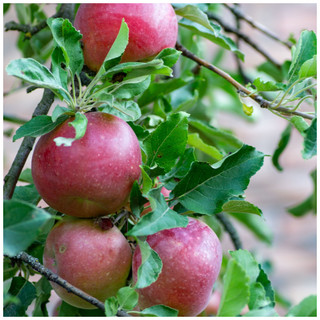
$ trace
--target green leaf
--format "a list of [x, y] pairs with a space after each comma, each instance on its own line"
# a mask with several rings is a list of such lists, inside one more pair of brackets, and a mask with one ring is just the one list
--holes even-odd
[[135, 180], [130, 193], [130, 208], [135, 216], [139, 218], [142, 211], [144, 207], [144, 204], [148, 201], [143, 197], [138, 184]]
[[[299, 39], [297, 45], [292, 48], [292, 59], [291, 64], [289, 70], [289, 80], [288, 86], [292, 83], [299, 78], [300, 71], [305, 62], [313, 58], [317, 53], [317, 39], [316, 34], [312, 31], [304, 30], [301, 34]], [[301, 73], [306, 73], [308, 68], [306, 64]]]
[[214, 30], [210, 23], [210, 22], [207, 15], [201, 10], [197, 7], [193, 5], [185, 5], [187, 6], [181, 8], [175, 9], [175, 13], [180, 16], [189, 20], [197, 23], [210, 30], [214, 33]]
[[111, 68], [119, 63], [124, 52], [128, 44], [129, 38], [129, 30], [128, 26], [124, 20], [122, 18], [122, 22], [117, 36], [106, 57], [101, 68], [98, 73], [99, 75], [101, 69], [101, 73]]
[[279, 316], [275, 310], [271, 307], [264, 307], [266, 308], [251, 310], [245, 314], [243, 315], [246, 317], [277, 317]]
[[272, 158], [272, 162], [276, 169], [277, 169], [280, 171], [284, 170], [283, 169], [279, 162], [279, 159], [281, 155], [286, 148], [290, 140], [292, 129], [292, 125], [290, 124], [288, 124], [286, 128], [282, 133], [276, 149], [273, 154]]
[[222, 207], [222, 210], [227, 213], [239, 213], [254, 214], [260, 216], [262, 216], [262, 211], [257, 207], [249, 202], [242, 200], [229, 200], [229, 201], [225, 203]]
[[215, 161], [220, 160], [224, 157], [223, 156], [218, 149], [213, 146], [209, 145], [203, 141], [200, 137], [198, 133], [190, 133], [192, 134], [188, 134], [188, 145], [192, 146], [208, 155], [215, 160]]
[[108, 105], [104, 105], [99, 108], [100, 111], [105, 113], [112, 114], [126, 121], [134, 121], [138, 120], [141, 116], [141, 111], [138, 104], [134, 101], [132, 100], [128, 100], [130, 101], [114, 101], [112, 105], [113, 106]]
[[123, 287], [118, 290], [116, 298], [117, 297], [120, 307], [120, 309], [127, 310], [131, 310], [137, 305], [139, 296], [135, 289], [131, 287]]
[[263, 163], [264, 155], [252, 147], [245, 144], [241, 149], [228, 156], [223, 160], [213, 166], [206, 163], [194, 162], [189, 172], [178, 184], [172, 191], [174, 198], [179, 200], [184, 207], [195, 212], [210, 215], [222, 211], [222, 205], [233, 196], [241, 195], [248, 186], [250, 178], [259, 170]]
[[199, 97], [199, 93], [196, 89], [191, 97], [187, 97], [177, 106], [173, 106], [174, 112], [187, 111], [195, 106], [197, 102]]
[[270, 300], [266, 297], [266, 293], [261, 283], [256, 282], [250, 285], [250, 300], [248, 304], [249, 309], [251, 310], [263, 308], [270, 305]]
[[144, 165], [140, 166], [141, 170], [142, 180], [142, 190], [143, 194], [147, 194], [151, 189], [153, 185], [152, 179], [150, 177], [147, 173], [145, 169], [146, 169], [146, 166], [142, 166]]
[[26, 168], [26, 169], [22, 171], [19, 177], [19, 181], [24, 182], [31, 184], [33, 184], [33, 180], [32, 173], [30, 168]]
[[176, 63], [179, 58], [181, 54], [181, 52], [173, 48], [165, 48], [154, 58], [157, 59], [161, 59], [165, 65], [171, 68]]
[[10, 200], [5, 200], [4, 203], [4, 254], [11, 256], [13, 256], [26, 249], [31, 245], [41, 231], [41, 229], [48, 220], [51, 219], [51, 215], [44, 210], [33, 205], [19, 200], [12, 199]]
[[29, 185], [23, 186], [16, 186], [13, 194], [12, 199], [24, 201], [30, 203], [36, 206], [41, 199], [41, 197], [38, 192], [33, 183]]
[[71, 122], [68, 123], [69, 126], [73, 126], [75, 130], [75, 137], [73, 138], [58, 137], [54, 139], [55, 142], [57, 146], [59, 146], [63, 145], [67, 147], [70, 147], [74, 141], [82, 138], [85, 134], [87, 126], [88, 121], [87, 117], [83, 114], [79, 112], [78, 111], [75, 115], [75, 119]]
[[[13, 280], [10, 278], [12, 278], [18, 273], [19, 269], [20, 268], [16, 265], [18, 264], [13, 264], [11, 260], [7, 257], [4, 257], [3, 262], [3, 281], [5, 281], [8, 279]], [[3, 284], [3, 290], [4, 288], [5, 284]], [[5, 290], [4, 291], [5, 294]], [[9, 291], [9, 288], [8, 289]]]
[[179, 25], [190, 30], [195, 34], [199, 35], [209, 40], [225, 49], [230, 50], [236, 54], [241, 60], [244, 60], [244, 54], [238, 49], [236, 45], [232, 39], [222, 34], [222, 30], [220, 26], [211, 22], [210, 21], [211, 31], [207, 28], [196, 22], [190, 21], [184, 18], [179, 21]]
[[249, 279], [246, 274], [244, 270], [235, 259], [230, 259], [228, 263], [227, 268], [225, 274], [223, 278], [223, 290], [217, 316], [224, 317], [231, 317], [238, 316], [242, 310], [249, 300]]
[[34, 311], [33, 309], [32, 315], [33, 317], [37, 316], [48, 317], [48, 312], [46, 306], [49, 301], [50, 295], [51, 297], [51, 292], [52, 288], [50, 283], [45, 277], [41, 277], [41, 278], [36, 284], [35, 282], [36, 293], [36, 297]]
[[317, 296], [315, 295], [310, 295], [304, 299], [297, 305], [291, 308], [290, 309], [286, 316], [291, 317], [316, 317], [317, 315]]
[[51, 131], [66, 120], [69, 116], [64, 115], [60, 117], [54, 122], [53, 122], [51, 117], [46, 115], [40, 115], [33, 118], [19, 128], [13, 138], [13, 141], [17, 141], [16, 140], [26, 136], [37, 137], [45, 134]]
[[148, 157], [147, 165], [152, 166], [156, 164], [160, 167], [168, 171], [173, 167], [178, 157], [182, 155], [184, 152], [187, 142], [188, 120], [187, 121], [188, 114], [181, 112], [169, 116], [166, 121], [162, 123], [145, 139], [144, 144], [145, 150], [147, 151]]
[[74, 112], [68, 108], [57, 105], [54, 109], [52, 113], [51, 119], [52, 117], [52, 122], [56, 122], [59, 117], [63, 115], [73, 116], [74, 114]]
[[78, 74], [81, 72], [84, 62], [83, 55], [80, 43], [80, 40], [82, 37], [81, 33], [75, 29], [69, 20], [61, 18], [50, 18], [46, 21], [51, 31], [55, 42], [55, 46], [60, 48], [63, 54], [66, 67], [70, 69], [73, 75]]
[[194, 119], [192, 118], [193, 119], [189, 119], [189, 126], [206, 137], [211, 140], [213, 144], [217, 144], [228, 147], [228, 151], [231, 150], [235, 151], [235, 149], [239, 149], [244, 144], [234, 136], [228, 132], [218, 129], [203, 121]]
[[147, 287], [157, 280], [162, 269], [163, 265], [161, 259], [157, 253], [152, 249], [146, 241], [142, 241], [137, 239], [141, 254], [141, 264], [137, 272], [137, 281], [134, 287], [139, 289]]
[[139, 312], [131, 312], [129, 313], [136, 314], [139, 316], [148, 317], [177, 317], [178, 315], [178, 310], [171, 308], [167, 306], [161, 305], [157, 305], [150, 307], [143, 310]]
[[229, 251], [231, 257], [237, 261], [240, 267], [244, 270], [246, 274], [249, 279], [249, 284], [255, 283], [258, 276], [260, 272], [259, 266], [257, 262], [250, 252], [246, 250], [238, 249], [240, 250], [233, 251]]
[[136, 96], [141, 94], [142, 93], [149, 87], [151, 80], [151, 79], [150, 75], [146, 75], [142, 76], [126, 80], [124, 80], [118, 84], [118, 85], [113, 88], [113, 86], [110, 86], [112, 92], [113, 96], [118, 99], [131, 99]]
[[302, 152], [303, 158], [305, 159], [309, 159], [316, 155], [317, 153], [317, 118], [316, 118], [314, 119], [313, 119], [311, 124], [309, 128], [305, 131], [304, 148]]
[[28, 281], [22, 277], [13, 277], [10, 288], [8, 292], [11, 296], [17, 297], [19, 299], [19, 303], [15, 304], [16, 303], [9, 303], [4, 309], [3, 315], [6, 317], [17, 317], [26, 316], [26, 311], [28, 307], [31, 303], [36, 297], [36, 290], [32, 283]]
[[299, 71], [299, 78], [316, 77], [317, 75], [317, 55], [314, 55], [313, 58], [312, 58], [308, 60], [303, 63], [300, 70]]
[[270, 245], [272, 244], [273, 238], [273, 234], [268, 224], [260, 217], [261, 216], [244, 213], [229, 213], [232, 217], [236, 219], [244, 225], [260, 240]]
[[105, 315], [108, 317], [115, 317], [117, 313], [119, 306], [119, 305], [118, 301], [116, 297], [112, 296], [105, 300]]
[[305, 130], [308, 129], [309, 126], [307, 122], [305, 121], [303, 117], [299, 116], [292, 116], [290, 119], [290, 123], [299, 131], [302, 136], [306, 135], [305, 134]]
[[6, 68], [7, 74], [14, 76], [22, 80], [41, 88], [49, 88], [61, 99], [65, 98], [68, 99], [66, 95], [66, 91], [56, 79], [49, 69], [45, 66], [41, 64], [37, 61], [31, 58], [21, 59], [12, 60]]
[[269, 303], [270, 306], [274, 307], [275, 305], [275, 293], [272, 287], [271, 282], [268, 278], [267, 274], [265, 272], [262, 268], [261, 265], [259, 265], [260, 271], [259, 275], [256, 281], [262, 285], [264, 289], [266, 294], [266, 298], [268, 299]]
[[91, 309], [93, 310], [87, 309], [83, 309], [75, 307], [70, 305], [64, 301], [63, 300], [59, 308], [59, 317], [103, 317], [105, 316], [105, 312], [99, 309]]
[[142, 95], [138, 100], [138, 104], [142, 107], [146, 105], [171, 92], [186, 85], [191, 80], [184, 80], [180, 78], [173, 78], [175, 79], [171, 79], [164, 82], [155, 82], [151, 83], [149, 87]]
[[286, 86], [282, 83], [280, 83], [272, 81], [265, 81], [258, 77], [253, 82], [253, 84], [259, 92], [271, 91], [275, 91], [284, 90]]
[[150, 235], [165, 229], [169, 229], [179, 227], [186, 227], [188, 224], [188, 217], [180, 215], [168, 207], [168, 205], [164, 197], [160, 191], [162, 187], [161, 185], [159, 188], [152, 188], [147, 195], [151, 205], [152, 211], [142, 217], [140, 221], [127, 233], [127, 235], [140, 236], [145, 236]]

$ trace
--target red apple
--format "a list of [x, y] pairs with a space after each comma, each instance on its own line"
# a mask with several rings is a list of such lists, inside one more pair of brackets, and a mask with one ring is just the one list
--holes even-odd
[[61, 212], [70, 215], [83, 218], [100, 216], [116, 212], [126, 204], [134, 181], [140, 177], [141, 152], [138, 140], [130, 126], [123, 120], [115, 116], [98, 112], [91, 112], [86, 114], [88, 121], [87, 129], [84, 137], [73, 142], [70, 147], [56, 145], [54, 139], [58, 137], [74, 137], [75, 133], [74, 128], [68, 124], [74, 119], [72, 117], [49, 133], [40, 138], [34, 150], [32, 161], [32, 173], [35, 185], [39, 193], [48, 205]]
[[[106, 222], [106, 218], [90, 219], [78, 219], [71, 217], [65, 217], [62, 221], [58, 222], [54, 228], [50, 231], [46, 241], [43, 258], [44, 266], [51, 270], [74, 286], [103, 302], [109, 297], [115, 295], [119, 289], [125, 285], [131, 266], [132, 255], [130, 246], [126, 239], [117, 227], [110, 225]], [[96, 307], [73, 294], [67, 292], [67, 290], [52, 282], [52, 287], [61, 298], [68, 303], [79, 308], [91, 309]]]
[[[158, 279], [154, 283], [147, 287], [142, 289], [138, 289], [139, 295], [139, 306], [143, 309], [155, 305], [162, 304], [179, 310], [179, 316], [195, 316], [204, 310], [209, 301], [214, 283], [218, 276], [220, 270], [222, 258], [222, 251], [219, 239], [209, 226], [198, 220], [189, 217], [189, 225], [185, 228], [176, 228], [161, 231], [147, 237], [147, 241], [151, 248], [158, 253], [163, 263], [163, 267]], [[138, 246], [133, 257], [133, 263], [132, 268], [134, 281], [137, 282], [137, 271], [141, 263], [141, 253]]]
[[92, 3], [88, 4], [81, 4], [76, 15], [74, 25], [83, 35], [83, 49], [85, 64], [91, 69], [95, 71], [99, 70], [119, 31], [123, 17], [129, 28], [129, 43], [122, 58], [122, 62], [137, 61], [145, 59], [154, 56], [159, 53], [162, 49], [175, 46], [177, 38], [178, 25], [176, 16], [172, 6], [168, 3], [111, 3], [95, 4]]

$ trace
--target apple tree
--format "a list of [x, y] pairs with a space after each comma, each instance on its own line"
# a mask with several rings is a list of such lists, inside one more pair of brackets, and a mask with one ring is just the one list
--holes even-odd
[[[4, 113], [5, 122], [19, 125], [18, 129], [5, 132], [16, 144], [20, 142], [18, 151], [4, 179], [3, 261], [4, 285], [3, 316], [51, 316], [53, 289], [62, 299], [55, 311], [58, 316], [195, 316], [199, 315], [234, 316], [316, 316], [316, 295], [311, 292], [300, 303], [292, 305], [271, 282], [268, 264], [258, 253], [244, 247], [238, 228], [240, 224], [260, 242], [270, 244], [268, 217], [258, 205], [247, 200], [245, 193], [253, 176], [269, 161], [277, 171], [285, 170], [281, 161], [293, 132], [297, 132], [302, 140], [300, 157], [307, 161], [317, 155], [316, 79], [317, 63], [317, 39], [314, 30], [303, 30], [297, 38], [292, 35], [285, 41], [245, 14], [239, 5], [223, 4], [72, 4], [55, 4], [55, 13], [49, 16], [45, 4], [3, 4], [4, 16], [12, 9], [17, 12], [17, 21], [9, 21], [4, 25], [5, 32], [20, 33], [16, 47], [22, 58], [12, 59], [5, 69], [7, 76], [18, 78], [18, 90], [24, 88], [29, 96], [42, 89], [42, 98], [36, 106], [31, 119], [25, 122], [22, 102], [20, 118]], [[260, 111], [281, 119], [285, 127], [271, 156], [242, 139], [219, 123], [215, 117], [225, 106], [219, 106], [218, 94], [229, 101], [227, 113], [242, 121], [260, 123], [254, 114]], [[292, 58], [279, 63], [241, 28], [242, 23], [250, 23], [251, 27], [284, 46]], [[315, 191], [304, 201], [288, 210], [287, 216], [301, 217], [311, 212], [316, 213], [316, 168], [312, 170]], [[240, 49], [243, 41], [265, 59], [254, 71], [242, 68], [248, 53]], [[236, 61], [236, 68], [225, 67], [221, 61], [226, 54]], [[219, 296], [214, 312], [206, 308], [212, 295]], [[211, 57], [206, 54], [208, 43], [215, 48]], [[230, 238], [229, 245], [221, 244], [223, 235]], [[32, 168], [26, 167], [26, 160], [32, 157]], [[230, 13], [231, 21], [225, 21], [225, 11]]]

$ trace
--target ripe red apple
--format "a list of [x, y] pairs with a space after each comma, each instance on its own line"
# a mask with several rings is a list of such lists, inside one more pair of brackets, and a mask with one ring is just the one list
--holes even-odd
[[[151, 248], [157, 252], [162, 260], [163, 267], [158, 279], [154, 283], [147, 287], [142, 289], [138, 289], [139, 295], [139, 306], [143, 309], [154, 305], [163, 304], [176, 309], [179, 311], [179, 316], [195, 316], [204, 310], [209, 301], [214, 283], [218, 276], [220, 270], [222, 258], [222, 251], [219, 239], [209, 226], [198, 220], [189, 217], [189, 225], [185, 228], [178, 228], [163, 230], [147, 237], [147, 241]], [[134, 281], [137, 281], [137, 271], [141, 263], [141, 253], [138, 246], [134, 254], [132, 268]]]
[[130, 126], [123, 120], [115, 116], [98, 112], [91, 112], [86, 114], [88, 121], [87, 129], [84, 137], [73, 142], [70, 147], [56, 145], [54, 139], [58, 137], [74, 137], [75, 133], [74, 128], [68, 124], [74, 119], [72, 117], [49, 133], [40, 138], [34, 150], [32, 161], [32, 173], [35, 185], [39, 193], [49, 206], [63, 213], [81, 218], [94, 217], [114, 213], [123, 207], [127, 202], [133, 183], [140, 175], [141, 153], [138, 140]]
[[168, 3], [111, 3], [95, 4], [92, 3], [88, 4], [81, 4], [76, 15], [74, 25], [83, 35], [83, 49], [85, 64], [94, 71], [98, 71], [118, 34], [123, 17], [129, 28], [129, 43], [122, 58], [122, 62], [137, 61], [145, 59], [154, 56], [159, 53], [162, 49], [175, 46], [177, 38], [178, 25], [176, 16], [172, 6]]
[[[92, 219], [79, 219], [71, 217], [65, 217], [62, 221], [58, 222], [50, 232], [46, 241], [43, 258], [44, 266], [51, 270], [74, 286], [103, 302], [109, 297], [115, 295], [119, 289], [125, 285], [131, 266], [132, 255], [130, 246], [126, 239], [118, 228], [107, 223], [109, 219], [104, 218]], [[68, 303], [79, 308], [90, 309], [96, 308], [94, 306], [73, 294], [67, 292], [67, 290], [52, 282], [52, 287], [60, 297]]]

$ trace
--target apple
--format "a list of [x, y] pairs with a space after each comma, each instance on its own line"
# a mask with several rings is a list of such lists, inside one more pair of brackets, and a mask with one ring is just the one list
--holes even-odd
[[74, 118], [69, 119], [49, 133], [41, 137], [36, 145], [32, 159], [32, 174], [35, 185], [39, 193], [48, 205], [64, 214], [84, 218], [100, 216], [114, 213], [122, 208], [127, 202], [134, 181], [138, 179], [140, 175], [141, 153], [138, 139], [129, 125], [121, 119], [109, 114], [97, 112], [90, 112], [85, 114], [88, 120], [87, 130], [83, 138], [74, 141], [70, 147], [56, 145], [54, 139], [58, 137], [74, 137], [76, 131], [69, 124]]
[[[81, 219], [65, 216], [66, 217], [57, 223], [50, 232], [47, 238], [44, 250], [43, 261], [45, 267], [51, 270], [74, 286], [103, 302], [109, 297], [114, 296], [121, 287], [125, 286], [127, 278], [131, 268], [132, 252], [129, 244], [124, 236], [119, 230], [108, 218]], [[96, 307], [76, 296], [60, 286], [52, 282], [52, 286], [56, 293], [65, 301], [73, 306], [85, 309], [92, 309]]]
[[176, 16], [172, 6], [168, 3], [107, 3], [95, 4], [92, 3], [88, 4], [81, 4], [76, 15], [74, 24], [76, 29], [80, 30], [83, 36], [83, 50], [85, 63], [92, 71], [98, 71], [118, 34], [123, 17], [129, 28], [129, 42], [122, 58], [122, 62], [135, 61], [143, 60], [156, 55], [163, 49], [170, 47], [174, 47], [177, 39], [178, 26]]
[[[143, 309], [160, 304], [166, 305], [179, 311], [179, 316], [195, 316], [202, 312], [208, 304], [212, 291], [214, 283], [218, 276], [220, 270], [222, 258], [222, 251], [220, 242], [213, 230], [204, 223], [190, 217], [187, 228], [176, 228], [163, 230], [147, 237], [147, 241], [151, 248], [158, 253], [163, 263], [163, 267], [158, 279], [148, 287], [137, 290], [139, 294], [139, 307]], [[137, 281], [137, 273], [138, 269], [141, 264], [141, 253], [138, 246], [134, 253], [132, 267], [134, 283]]]

